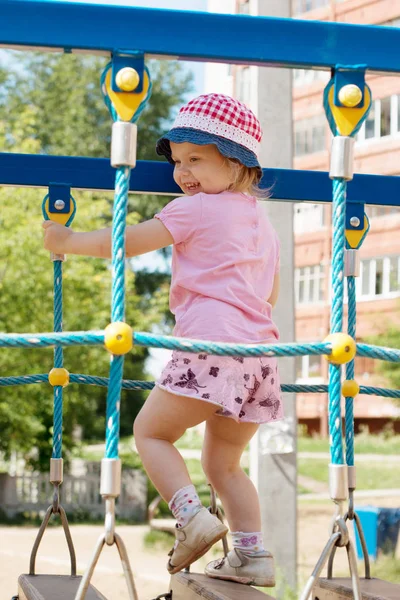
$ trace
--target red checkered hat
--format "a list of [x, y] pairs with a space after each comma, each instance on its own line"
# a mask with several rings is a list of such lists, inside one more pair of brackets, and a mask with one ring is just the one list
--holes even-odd
[[209, 144], [215, 144], [224, 156], [237, 159], [243, 164], [250, 167], [260, 167], [257, 156], [259, 151], [262, 134], [260, 123], [252, 111], [244, 104], [228, 96], [220, 94], [210, 94], [197, 97], [181, 108], [171, 130], [157, 142], [156, 150], [159, 155], [163, 155], [173, 164], [169, 142], [172, 141], [176, 143], [189, 142], [202, 145]]

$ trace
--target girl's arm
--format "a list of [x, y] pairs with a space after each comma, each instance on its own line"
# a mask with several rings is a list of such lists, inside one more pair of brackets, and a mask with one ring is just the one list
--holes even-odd
[[[87, 232], [76, 232], [55, 222], [49, 220], [42, 223], [44, 234], [44, 248], [56, 254], [75, 254], [103, 258], [111, 258], [111, 228]], [[126, 256], [131, 257], [165, 247], [174, 243], [172, 236], [168, 230], [159, 219], [152, 219], [126, 228]]]
[[270, 303], [272, 307], [274, 307], [278, 299], [280, 288], [280, 277], [279, 272], [275, 274], [274, 280], [273, 287], [270, 297], [268, 298], [268, 302]]

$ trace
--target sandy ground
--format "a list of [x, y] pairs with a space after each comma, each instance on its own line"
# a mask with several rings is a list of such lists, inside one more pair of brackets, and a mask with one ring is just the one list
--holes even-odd
[[[166, 550], [146, 549], [143, 545], [143, 538], [149, 527], [143, 526], [117, 526], [117, 531], [123, 539], [127, 547], [140, 600], [150, 600], [168, 591], [169, 576], [165, 568], [166, 558]], [[298, 548], [299, 580], [302, 584], [311, 573], [329, 536], [329, 529], [334, 505], [329, 502], [308, 502], [300, 501], [298, 507]], [[30, 553], [37, 531], [34, 527], [0, 527], [0, 578], [1, 600], [10, 600], [17, 591], [17, 580], [19, 575], [28, 571]], [[109, 600], [126, 599], [127, 593], [118, 552], [115, 547], [104, 546], [92, 582]], [[48, 573], [67, 574], [69, 567], [67, 548], [62, 529], [58, 527], [52, 527], [45, 532], [38, 554], [36, 573]], [[76, 551], [78, 572], [83, 573], [90, 559], [99, 536], [103, 531], [102, 526], [73, 525], [71, 531]], [[382, 506], [399, 507], [400, 498], [375, 498], [371, 497], [357, 501], [357, 505], [368, 504]], [[335, 573], [347, 574], [346, 551], [339, 549], [335, 561]], [[200, 572], [207, 561], [215, 558], [217, 552], [213, 551], [194, 565], [192, 570]]]

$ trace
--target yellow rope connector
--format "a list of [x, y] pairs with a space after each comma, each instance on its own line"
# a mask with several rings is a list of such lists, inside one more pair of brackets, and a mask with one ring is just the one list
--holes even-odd
[[109, 324], [105, 329], [105, 345], [108, 351], [115, 355], [122, 355], [127, 353], [133, 348], [133, 330], [126, 322], [115, 322]]
[[347, 334], [343, 333], [335, 333], [327, 336], [324, 340], [325, 343], [330, 343], [332, 346], [332, 354], [324, 356], [331, 364], [344, 364], [350, 362], [355, 357], [356, 351], [356, 344], [353, 338]]
[[49, 383], [53, 386], [59, 386], [66, 387], [69, 383], [69, 371], [64, 368], [53, 368], [49, 373], [48, 377]]
[[359, 392], [360, 391], [360, 387], [358, 383], [354, 380], [345, 380], [342, 384], [342, 395], [345, 397], [350, 397], [354, 398]]
[[340, 89], [338, 93], [338, 97], [340, 101], [345, 107], [352, 108], [356, 107], [360, 103], [362, 99], [362, 91], [357, 85], [353, 84], [349, 84], [344, 86]]
[[140, 80], [139, 74], [134, 68], [130, 67], [124, 67], [118, 71], [115, 77], [115, 81], [117, 85], [122, 91], [127, 92], [132, 92], [138, 87]]

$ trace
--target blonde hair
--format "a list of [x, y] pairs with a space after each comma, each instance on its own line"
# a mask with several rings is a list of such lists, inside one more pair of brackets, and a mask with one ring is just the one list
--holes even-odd
[[227, 162], [231, 168], [233, 180], [228, 189], [234, 191], [247, 193], [252, 196], [265, 200], [271, 197], [271, 188], [266, 188], [263, 189], [259, 187], [259, 182], [261, 178], [261, 169], [258, 167], [248, 167], [239, 162], [237, 159], [227, 158]]

